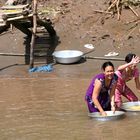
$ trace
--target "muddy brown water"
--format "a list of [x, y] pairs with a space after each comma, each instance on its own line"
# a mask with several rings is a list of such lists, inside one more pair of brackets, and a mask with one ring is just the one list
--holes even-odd
[[[96, 66], [97, 64], [102, 63], [102, 61], [94, 60], [89, 60], [84, 63], [72, 65], [60, 65], [60, 64], [53, 66], [54, 70], [50, 73], [46, 72], [40, 73], [28, 73], [28, 66], [24, 65], [12, 65], [12, 59], [7, 57], [2, 57], [1, 60], [9, 62], [9, 66], [7, 68], [5, 62], [5, 69], [1, 69], [0, 80], [0, 87], [1, 91], [0, 98], [0, 139], [3, 140], [88, 140], [119, 140], [121, 139], [126, 140], [128, 139], [139, 140], [140, 123], [139, 121], [140, 117], [139, 113], [127, 113], [126, 117], [122, 119], [114, 121], [108, 121], [104, 122], [95, 120], [88, 117], [87, 107], [84, 100], [85, 92], [90, 81], [92, 76], [96, 73], [100, 66]], [[19, 64], [20, 59], [14, 57], [14, 61], [17, 60]], [[97, 67], [90, 68], [88, 66], [92, 64]], [[133, 86], [133, 83], [130, 83], [130, 86]], [[11, 61], [11, 68], [10, 66]], [[2, 68], [2, 62], [1, 65]]]

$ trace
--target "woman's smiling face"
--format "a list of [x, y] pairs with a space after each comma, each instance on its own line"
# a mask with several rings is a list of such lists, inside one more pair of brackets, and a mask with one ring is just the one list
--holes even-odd
[[107, 66], [104, 71], [105, 77], [108, 79], [112, 79], [112, 78], [114, 74], [114, 68], [111, 66]]

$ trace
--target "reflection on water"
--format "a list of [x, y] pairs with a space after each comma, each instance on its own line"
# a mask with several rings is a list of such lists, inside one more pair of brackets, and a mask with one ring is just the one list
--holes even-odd
[[87, 116], [87, 110], [86, 105], [84, 101], [85, 89], [90, 79], [78, 79], [70, 78], [72, 79], [62, 78], [45, 78], [15, 78], [11, 79], [5, 78], [1, 78], [0, 83], [1, 87], [0, 102], [0, 132], [1, 140], [129, 140], [127, 139], [139, 140], [140, 122], [140, 117], [139, 113], [127, 113], [125, 118], [121, 120], [113, 121], [109, 121], [103, 122], [92, 119]]

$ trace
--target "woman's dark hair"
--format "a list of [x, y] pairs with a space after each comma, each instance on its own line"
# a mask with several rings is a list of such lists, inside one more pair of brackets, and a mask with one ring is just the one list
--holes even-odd
[[105, 71], [105, 68], [108, 66], [112, 66], [114, 70], [114, 66], [112, 62], [108, 61], [106, 62], [104, 62], [101, 68]]
[[131, 62], [132, 58], [136, 56], [136, 54], [130, 53], [128, 54], [127, 54], [125, 58], [125, 62], [127, 62], [127, 63]]

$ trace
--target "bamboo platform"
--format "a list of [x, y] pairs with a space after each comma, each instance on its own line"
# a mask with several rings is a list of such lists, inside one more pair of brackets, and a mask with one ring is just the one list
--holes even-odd
[[9, 10], [10, 8], [10, 10], [15, 9], [13, 10], [18, 9], [22, 9], [23, 10], [29, 7], [29, 4], [25, 4], [27, 5], [5, 5], [0, 8], [3, 10], [7, 10], [5, 9]]
[[8, 22], [16, 20], [28, 18], [33, 16], [32, 12], [29, 8], [29, 4], [25, 4], [27, 5], [11, 5], [13, 6], [9, 5], [5, 5], [0, 8], [0, 26], [5, 26], [7, 23]]
[[[48, 20], [43, 20], [39, 18], [37, 11], [37, 0], [34, 0], [33, 3], [33, 7], [29, 7], [31, 6], [29, 4], [23, 5], [5, 5], [0, 8], [0, 27], [4, 27], [8, 25], [12, 25], [28, 36], [30, 39], [29, 46], [30, 50], [28, 51], [30, 55], [29, 54], [30, 59], [30, 63], [29, 61], [30, 66], [29, 66], [30, 68], [34, 67], [34, 59], [35, 49], [34, 51], [36, 44], [37, 28], [43, 26], [49, 34], [51, 36], [55, 36], [56, 34], [56, 33], [52, 25], [52, 23], [47, 21]], [[46, 49], [42, 49], [45, 50], [46, 53]]]

